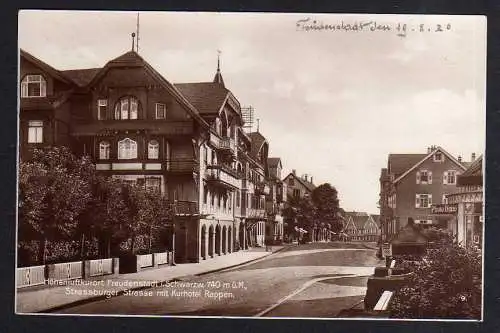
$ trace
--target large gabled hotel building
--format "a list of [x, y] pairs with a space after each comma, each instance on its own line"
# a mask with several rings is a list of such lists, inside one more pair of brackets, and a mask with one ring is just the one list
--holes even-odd
[[67, 145], [78, 155], [90, 155], [101, 174], [140, 184], [165, 195], [174, 203], [175, 216], [170, 233], [168, 246], [175, 251], [177, 260], [195, 262], [256, 245], [264, 245], [265, 230], [277, 230], [271, 226], [277, 222], [266, 217], [266, 196], [270, 196], [269, 183], [268, 159], [269, 143], [261, 133], [244, 131], [240, 102], [226, 87], [218, 64], [214, 80], [207, 82], [171, 84], [134, 50], [128, 52], [108, 62], [104, 67], [61, 71], [54, 68], [21, 49], [20, 69], [21, 87], [20, 121], [20, 159], [30, 159], [30, 149], [55, 145]]

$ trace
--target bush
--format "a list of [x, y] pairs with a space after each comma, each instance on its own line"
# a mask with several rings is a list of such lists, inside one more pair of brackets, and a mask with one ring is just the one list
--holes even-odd
[[[411, 269], [415, 272], [410, 279], [408, 285], [398, 291], [391, 305], [391, 317], [404, 318], [420, 318], [481, 319], [481, 302], [482, 292], [481, 288], [482, 266], [481, 254], [476, 250], [463, 248], [454, 243], [448, 243], [442, 242], [438, 248], [428, 250], [427, 255], [420, 261], [413, 261]], [[399, 266], [407, 269], [409, 261]]]

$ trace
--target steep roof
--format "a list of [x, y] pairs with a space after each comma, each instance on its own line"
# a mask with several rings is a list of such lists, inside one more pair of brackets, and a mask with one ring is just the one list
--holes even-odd
[[389, 154], [389, 161], [390, 173], [394, 174], [396, 178], [416, 164], [421, 160], [427, 156], [427, 154]]
[[405, 177], [413, 170], [417, 168], [419, 166], [424, 162], [433, 156], [438, 152], [442, 153], [443, 154], [458, 166], [465, 170], [466, 168], [463, 164], [456, 159], [450, 154], [442, 148], [440, 147], [435, 147], [431, 152], [427, 154], [419, 161], [413, 165], [408, 169], [398, 176], [399, 175], [396, 175], [396, 179], [394, 181], [395, 184]]
[[268, 166], [271, 167], [276, 167], [281, 163], [281, 159], [278, 157], [269, 157], [268, 160]]
[[73, 81], [71, 81], [60, 71], [56, 69], [39, 59], [35, 57], [26, 51], [22, 49], [20, 49], [20, 56], [24, 58], [30, 62], [34, 64], [53, 77], [65, 83], [70, 83]]
[[375, 223], [378, 225], [376, 226], [380, 226], [380, 215], [372, 214], [370, 214], [370, 215]]
[[282, 180], [284, 180], [290, 176], [294, 177], [294, 179], [301, 183], [308, 191], [312, 192], [316, 187], [313, 183], [306, 181], [303, 179], [292, 173], [290, 173]]
[[252, 132], [248, 134], [251, 140], [251, 150], [250, 155], [254, 158], [256, 158], [261, 148], [266, 141], [265, 137], [259, 132]]
[[207, 128], [209, 127], [209, 124], [201, 117], [199, 112], [193, 104], [172, 84], [168, 81], [135, 51], [129, 51], [108, 62], [91, 80], [88, 85], [90, 86], [104, 76], [108, 69], [115, 67], [141, 67], [158, 82], [160, 83], [162, 87], [170, 93], [180, 104], [185, 106], [188, 112], [195, 119], [201, 124]]
[[366, 222], [369, 218], [369, 215], [365, 212], [346, 212], [346, 215], [351, 219], [358, 230], [363, 229]]
[[91, 68], [87, 69], [81, 69], [67, 70], [61, 71], [64, 75], [80, 87], [84, 87], [88, 85], [97, 74], [102, 68]]
[[467, 169], [463, 172], [461, 176], [465, 177], [468, 176], [482, 176], [482, 163], [483, 157], [481, 154], [481, 156], [477, 158], [474, 162], [471, 163]]
[[214, 115], [218, 114], [226, 99], [229, 92], [224, 86], [218, 83], [210, 82], [200, 82], [196, 83], [176, 83], [174, 85], [189, 102], [203, 115]]

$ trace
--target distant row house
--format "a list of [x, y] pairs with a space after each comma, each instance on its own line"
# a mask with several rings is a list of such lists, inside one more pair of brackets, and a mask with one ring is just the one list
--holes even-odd
[[341, 233], [346, 239], [344, 240], [353, 241], [359, 241], [374, 242], [379, 240], [380, 236], [379, 216], [374, 214], [369, 214], [365, 212], [345, 212], [343, 227]]
[[224, 83], [219, 64], [213, 81], [175, 84], [169, 82], [136, 52], [132, 50], [110, 61], [104, 67], [61, 71], [54, 68], [21, 49], [20, 70], [21, 86], [20, 123], [20, 160], [30, 160], [32, 149], [56, 145], [69, 146], [76, 155], [90, 155], [99, 173], [141, 185], [171, 199], [175, 208], [175, 218], [166, 237], [178, 261], [197, 262], [252, 246], [263, 246], [267, 235], [277, 241], [283, 240], [282, 204], [286, 199], [287, 185], [280, 180], [282, 167], [280, 158], [269, 158], [269, 142], [260, 132], [245, 132], [240, 102]]
[[380, 186], [380, 219], [382, 227], [382, 237], [384, 241], [389, 241], [400, 230], [405, 227], [410, 217], [416, 223], [425, 228], [431, 226], [447, 230], [456, 236], [460, 233], [456, 215], [457, 211], [457, 204], [449, 202], [450, 198], [455, 198], [456, 193], [460, 191], [458, 179], [475, 160], [475, 154], [472, 155], [471, 162], [462, 161], [461, 157], [456, 158], [442, 148], [437, 146], [428, 147], [427, 154], [389, 154], [387, 168], [381, 169]]

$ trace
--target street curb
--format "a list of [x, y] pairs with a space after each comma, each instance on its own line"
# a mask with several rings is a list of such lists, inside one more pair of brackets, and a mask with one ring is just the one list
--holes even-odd
[[268, 257], [276, 253], [278, 253], [291, 246], [283, 246], [282, 248], [273, 252], [271, 252], [263, 256], [258, 258], [252, 259], [248, 261], [233, 265], [208, 271], [192, 275], [194, 276], [201, 276], [230, 269], [238, 267], [238, 266], [250, 264]]
[[[126, 291], [136, 291], [149, 289], [154, 288], [151, 286], [142, 286], [138, 287], [127, 288], [122, 290], [117, 291], [116, 295], [108, 297], [105, 295], [96, 296], [75, 301], [69, 303], [63, 304], [38, 311], [32, 313], [51, 313], [62, 310], [94, 302], [113, 298], [118, 297], [124, 295]], [[228, 269], [237, 267], [241, 265], [247, 264], [267, 257], [275, 253], [277, 253], [290, 246], [284, 246], [280, 249], [275, 251], [258, 258], [253, 259], [233, 265], [208, 271], [190, 275], [185, 275], [169, 279], [170, 280], [158, 280], [158, 284], [164, 284], [172, 282], [178, 281], [184, 278], [196, 276], [202, 276], [208, 274], [217, 272]], [[31, 312], [22, 312], [18, 314], [26, 314]]]

